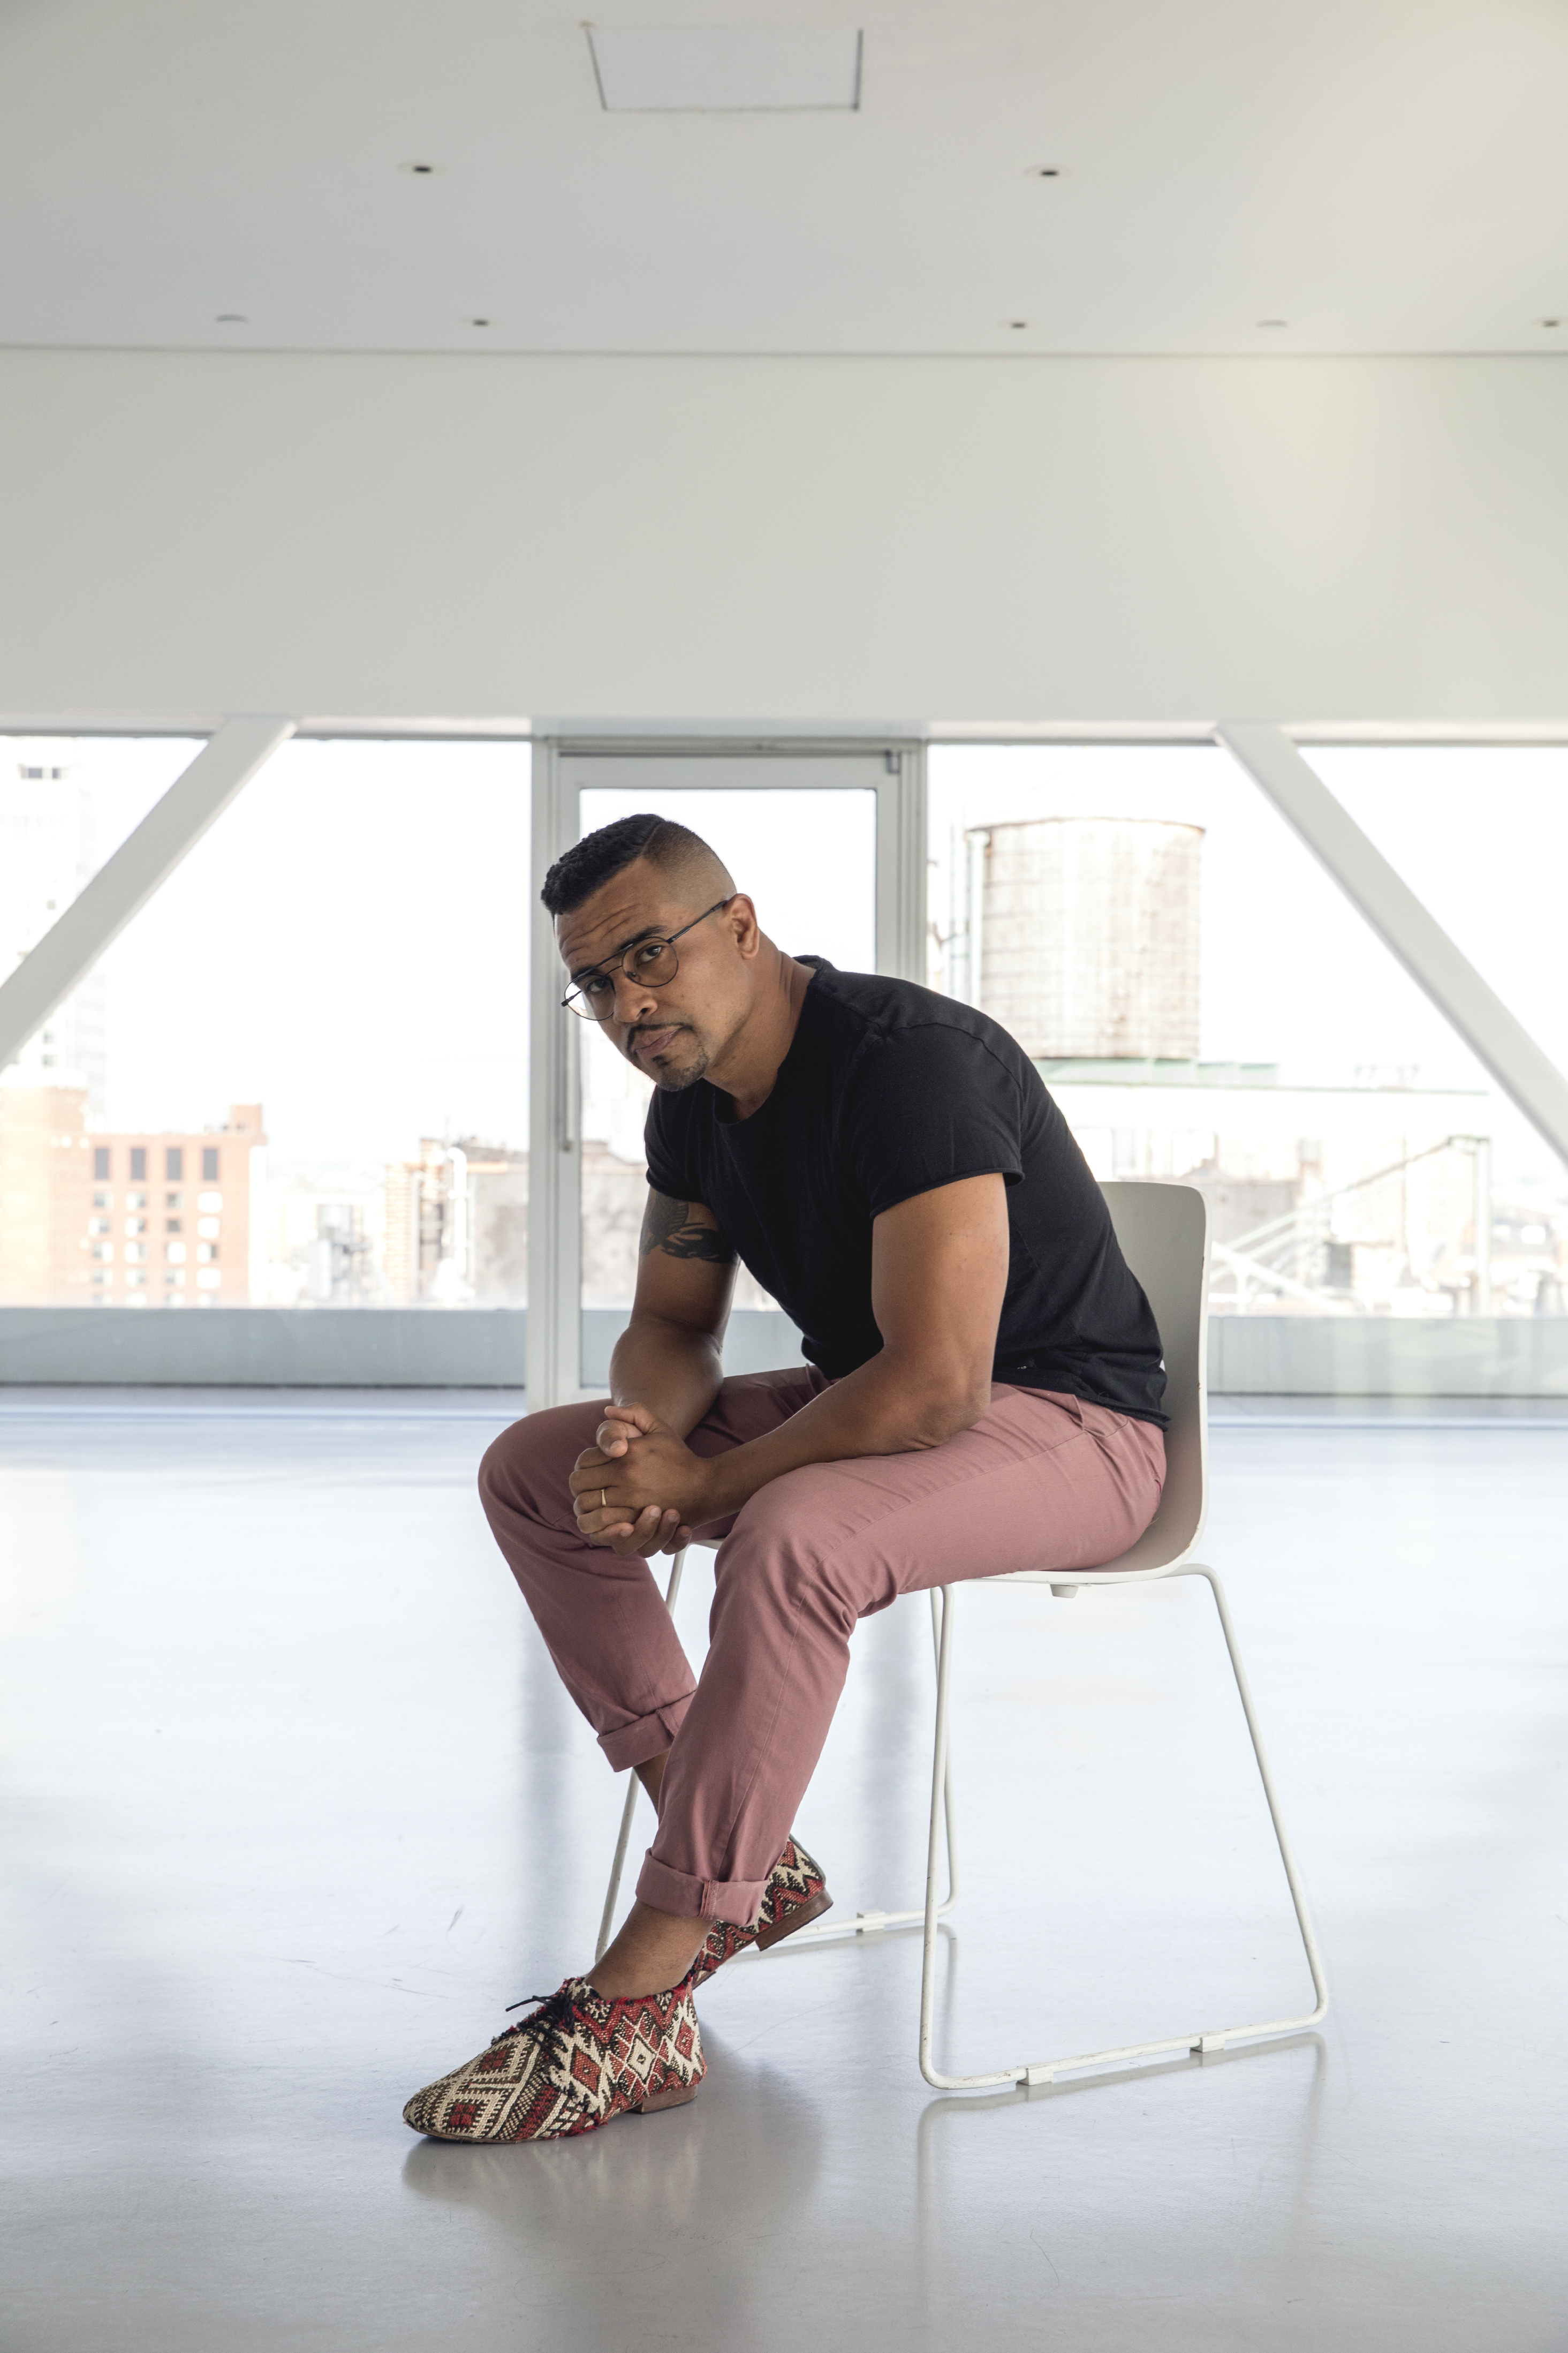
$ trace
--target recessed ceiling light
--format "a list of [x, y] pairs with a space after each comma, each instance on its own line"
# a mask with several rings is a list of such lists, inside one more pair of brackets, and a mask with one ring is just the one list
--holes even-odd
[[225, 313], [216, 315], [216, 323], [249, 323], [246, 314]]
[[1282, 319], [1263, 319], [1256, 322], [1259, 329], [1285, 329], [1289, 322]]
[[1031, 167], [1031, 175], [1047, 178], [1053, 178], [1060, 175], [1059, 167]]
[[1014, 319], [1004, 322], [1007, 327], [1016, 331], [1027, 329], [1029, 323], [1026, 320]]
[[1564, 322], [1559, 317], [1547, 317], [1540, 320], [1539, 324], [1544, 329], [1556, 329], [1561, 327]]
[[400, 164], [398, 168], [404, 173], [419, 176], [434, 175], [444, 168], [434, 163], [426, 161], [409, 161]]
[[470, 325], [476, 328], [487, 328], [490, 326], [491, 322], [490, 319], [487, 317], [475, 317], [469, 320]]

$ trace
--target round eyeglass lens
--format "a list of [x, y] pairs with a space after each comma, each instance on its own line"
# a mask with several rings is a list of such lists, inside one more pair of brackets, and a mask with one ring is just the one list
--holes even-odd
[[[658, 987], [674, 979], [679, 966], [677, 950], [669, 941], [651, 940], [637, 944], [622, 957], [620, 968], [627, 978]], [[582, 1018], [602, 1020], [612, 1015], [615, 1004], [614, 974], [602, 971], [588, 974], [566, 997], [566, 1005]]]

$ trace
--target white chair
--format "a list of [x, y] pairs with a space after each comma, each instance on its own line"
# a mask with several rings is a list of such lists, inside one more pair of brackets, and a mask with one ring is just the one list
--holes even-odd
[[[951, 1761], [951, 1685], [956, 1586], [943, 1587], [931, 1596], [937, 1658], [937, 1699], [924, 1912], [860, 1913], [853, 1922], [826, 1923], [797, 1932], [793, 1943], [923, 1920], [924, 1938], [919, 2064], [927, 2082], [942, 2090], [977, 2088], [1009, 2083], [1046, 2084], [1063, 2073], [1089, 2071], [1172, 2052], [1215, 2052], [1234, 2042], [1278, 2036], [1310, 2028], [1325, 2015], [1329, 1997], [1318, 1946], [1283, 1820], [1222, 1585], [1213, 1570], [1193, 1557], [1207, 1513], [1206, 1365], [1207, 1202], [1196, 1188], [1174, 1184], [1110, 1183], [1103, 1187], [1121, 1250], [1149, 1299], [1164, 1347], [1167, 1473], [1159, 1508], [1144, 1535], [1124, 1555], [1097, 1569], [1064, 1576], [1039, 1570], [966, 1582], [974, 1588], [1033, 1584], [1065, 1600], [1084, 1586], [1142, 1583], [1172, 1576], [1202, 1576], [1213, 1593], [1265, 1793], [1315, 1993], [1315, 2007], [1300, 2016], [1214, 2029], [1195, 2029], [1170, 2037], [1038, 2062], [1018, 2061], [982, 2073], [948, 2075], [932, 2060], [937, 1925], [957, 1897]], [[599, 1951], [606, 1945], [639, 1784], [632, 1777], [602, 1926]], [[949, 1894], [938, 1900], [938, 1838], [946, 1830]], [[681, 1554], [672, 1567], [668, 1599], [673, 1608], [684, 1560]]]

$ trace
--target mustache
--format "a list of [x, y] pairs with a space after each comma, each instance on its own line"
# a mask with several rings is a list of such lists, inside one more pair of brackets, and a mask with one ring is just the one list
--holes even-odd
[[691, 1025], [684, 1021], [666, 1019], [637, 1024], [627, 1031], [626, 1042], [627, 1049], [632, 1048], [640, 1038], [666, 1030], [689, 1031]]

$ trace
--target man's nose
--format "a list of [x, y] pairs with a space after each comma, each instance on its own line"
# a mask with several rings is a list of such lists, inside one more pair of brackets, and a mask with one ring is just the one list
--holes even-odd
[[630, 978], [623, 970], [614, 976], [616, 1020], [627, 1027], [632, 1026], [647, 1012], [657, 1008], [657, 994], [645, 980]]

